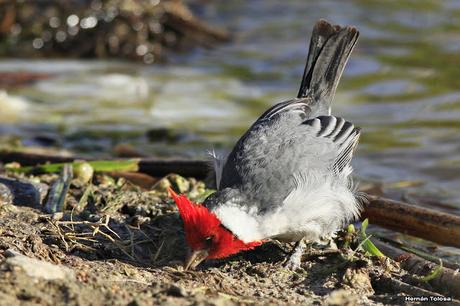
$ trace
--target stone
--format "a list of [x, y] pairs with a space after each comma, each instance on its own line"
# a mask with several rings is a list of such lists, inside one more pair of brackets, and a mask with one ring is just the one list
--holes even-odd
[[75, 275], [74, 271], [66, 267], [59, 265], [57, 265], [33, 258], [28, 257], [21, 254], [11, 249], [5, 251], [6, 260], [4, 261], [6, 265], [12, 268], [20, 268], [30, 277], [34, 278], [38, 278], [46, 280], [67, 280], [74, 279]]
[[184, 288], [174, 284], [172, 284], [167, 290], [167, 294], [171, 296], [180, 297], [186, 297], [187, 295], [187, 293], [185, 289]]
[[41, 204], [48, 191], [48, 186], [44, 184], [38, 183], [39, 184], [23, 179], [15, 179], [4, 177], [0, 177], [0, 197], [1, 201], [5, 204], [12, 204], [21, 206], [40, 207]]

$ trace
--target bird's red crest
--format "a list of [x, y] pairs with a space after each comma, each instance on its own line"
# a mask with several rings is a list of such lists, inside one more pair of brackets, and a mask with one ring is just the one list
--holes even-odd
[[183, 195], [177, 195], [172, 189], [168, 189], [178, 208], [179, 212], [184, 224], [184, 229], [187, 242], [192, 250], [196, 250], [205, 249], [209, 251], [208, 259], [219, 258], [223, 258], [236, 253], [240, 251], [252, 249], [263, 242], [257, 241], [246, 243], [239, 239], [223, 226], [215, 214], [209, 211], [205, 206], [193, 203]]

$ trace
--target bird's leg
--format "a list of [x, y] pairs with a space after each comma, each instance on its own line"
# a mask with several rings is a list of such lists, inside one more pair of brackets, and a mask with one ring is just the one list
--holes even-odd
[[295, 245], [292, 251], [284, 265], [286, 269], [295, 270], [301, 267], [302, 256], [306, 248], [307, 244], [307, 240], [303, 237], [302, 239], [295, 243]]

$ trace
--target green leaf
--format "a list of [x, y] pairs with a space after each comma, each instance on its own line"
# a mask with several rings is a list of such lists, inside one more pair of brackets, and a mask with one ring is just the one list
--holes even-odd
[[347, 233], [353, 234], [354, 232], [355, 234], [355, 228], [353, 224], [349, 224], [347, 228]]
[[85, 190], [78, 203], [74, 210], [78, 212], [82, 212], [86, 207], [88, 203], [88, 198], [89, 200], [90, 195], [93, 191], [93, 185], [90, 183]]
[[[82, 161], [75, 161], [70, 164], [74, 167], [72, 168], [77, 168], [86, 163], [90, 165], [94, 170], [96, 172], [123, 171], [130, 171], [134, 172], [138, 171], [139, 167], [139, 159], [129, 159], [121, 160], [108, 160]], [[55, 173], [60, 172], [66, 163], [50, 163], [36, 166], [32, 166], [16, 168], [7, 168], [7, 170], [11, 172], [22, 173], [34, 173], [38, 174], [45, 173]]]
[[420, 277], [420, 280], [424, 282], [428, 282], [441, 276], [443, 269], [443, 263], [441, 259], [440, 261], [440, 265], [435, 268], [429, 273], [426, 276]]
[[353, 224], [349, 224], [347, 228], [347, 232], [344, 238], [344, 246], [343, 244], [344, 249], [348, 249], [353, 239], [353, 237], [356, 232], [356, 231]]
[[363, 250], [372, 255], [379, 257], [385, 257], [385, 256], [373, 243], [370, 239], [371, 236], [366, 235], [366, 230], [369, 223], [367, 217], [362, 223], [361, 227], [360, 234], [362, 241], [361, 246]]

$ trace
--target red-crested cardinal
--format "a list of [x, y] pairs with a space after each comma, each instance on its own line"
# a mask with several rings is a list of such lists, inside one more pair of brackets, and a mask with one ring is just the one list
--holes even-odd
[[185, 265], [186, 269], [195, 267], [205, 259], [223, 258], [244, 250], [250, 250], [270, 239], [284, 241], [317, 240], [323, 236], [332, 234], [359, 215], [360, 205], [357, 196], [352, 187], [350, 162], [360, 134], [360, 129], [354, 127], [352, 123], [331, 115], [331, 104], [341, 75], [359, 36], [358, 30], [352, 26], [343, 27], [320, 20], [313, 29], [306, 65], [297, 98], [276, 104], [265, 112], [238, 141], [228, 157], [214, 160], [218, 191], [208, 197], [202, 205], [192, 203], [184, 196], [170, 191], [178, 207], [184, 226], [185, 234], [191, 253]]

